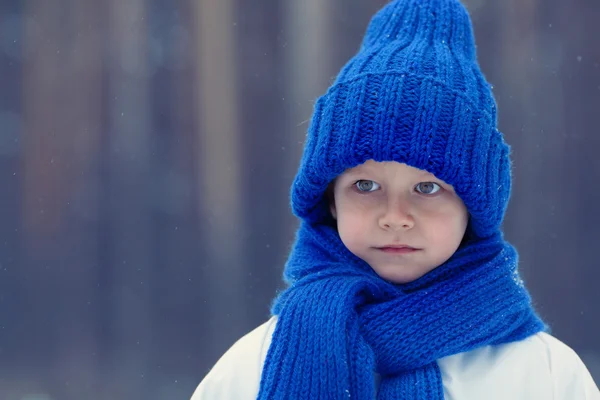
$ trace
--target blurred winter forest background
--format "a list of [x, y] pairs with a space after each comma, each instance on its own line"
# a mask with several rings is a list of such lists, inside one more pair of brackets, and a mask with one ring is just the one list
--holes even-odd
[[[356, 52], [370, 17], [386, 0], [0, 0], [0, 400], [186, 399], [217, 359], [235, 340], [267, 319], [270, 302], [281, 282], [281, 273], [297, 223], [289, 211], [288, 191], [299, 160], [314, 100], [329, 86], [341, 66]], [[521, 270], [541, 315], [551, 324], [554, 334], [576, 350], [600, 383], [600, 266], [598, 255], [600, 232], [600, 133], [600, 3], [596, 0], [467, 0], [475, 28], [480, 63], [495, 92], [499, 105], [500, 127], [514, 151], [514, 191], [505, 225], [506, 236], [520, 250]]]

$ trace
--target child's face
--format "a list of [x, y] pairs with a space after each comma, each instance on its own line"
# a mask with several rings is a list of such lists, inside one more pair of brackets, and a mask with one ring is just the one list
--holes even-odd
[[[377, 162], [370, 160], [365, 163], [346, 171], [336, 179], [334, 186], [334, 198], [330, 205], [332, 214], [337, 221], [338, 231], [342, 241], [353, 254], [367, 262], [380, 277], [395, 283], [405, 283], [415, 280], [444, 263], [458, 248], [465, 233], [468, 221], [468, 212], [462, 200], [457, 196], [452, 187], [428, 172], [395, 162]], [[407, 245], [415, 250], [402, 250], [388, 246]]]

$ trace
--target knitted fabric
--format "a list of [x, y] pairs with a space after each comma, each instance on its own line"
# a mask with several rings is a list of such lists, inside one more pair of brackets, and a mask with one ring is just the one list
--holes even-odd
[[321, 222], [330, 218], [326, 200], [323, 196], [328, 184], [341, 173], [370, 159], [377, 161], [398, 161], [429, 172], [453, 186], [470, 212], [472, 233], [482, 238], [492, 234], [500, 227], [510, 195], [511, 186], [509, 148], [496, 126], [496, 105], [489, 85], [483, 77], [476, 59], [473, 34], [468, 13], [458, 0], [398, 0], [390, 3], [373, 17], [359, 51], [342, 69], [332, 87], [316, 103], [301, 163], [292, 186], [292, 210], [298, 217], [311, 222]]
[[[531, 306], [531, 300], [517, 272], [518, 253], [504, 240], [500, 229], [510, 194], [511, 181], [509, 148], [496, 126], [496, 107], [493, 95], [477, 64], [471, 23], [467, 12], [458, 0], [394, 0], [373, 17], [358, 53], [345, 65], [330, 89], [317, 101], [300, 166], [291, 189], [292, 210], [302, 223], [283, 275], [289, 286], [276, 300], [272, 311], [278, 320], [263, 369], [258, 399], [335, 399], [342, 398], [373, 399], [443, 399], [443, 387], [436, 359], [485, 346], [521, 340], [546, 328]], [[469, 212], [468, 236], [447, 262], [411, 283], [395, 285], [380, 278], [368, 264], [351, 253], [341, 241], [324, 194], [329, 184], [341, 173], [368, 160], [401, 162], [429, 172], [453, 186]], [[374, 373], [381, 374], [381, 384], [376, 395]]]
[[531, 307], [531, 300], [517, 272], [517, 254], [514, 248], [503, 240], [500, 233], [485, 239], [476, 239], [458, 250], [446, 263], [414, 282], [402, 285], [393, 285], [378, 277], [369, 265], [349, 252], [341, 241], [335, 228], [303, 223], [286, 267], [285, 278], [291, 285], [275, 302], [273, 312], [279, 316], [265, 363], [260, 386], [259, 399], [331, 399], [352, 398], [366, 400], [375, 398], [374, 372], [378, 372], [382, 378], [376, 399], [439, 400], [444, 399], [440, 372], [436, 359], [484, 346], [521, 340], [545, 328]]

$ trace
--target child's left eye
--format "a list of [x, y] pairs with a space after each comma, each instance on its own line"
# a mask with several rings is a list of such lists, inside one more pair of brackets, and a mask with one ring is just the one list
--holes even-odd
[[417, 183], [416, 189], [417, 187], [417, 191], [423, 194], [434, 194], [438, 192], [441, 188], [439, 185], [433, 182], [423, 182], [418, 184]]

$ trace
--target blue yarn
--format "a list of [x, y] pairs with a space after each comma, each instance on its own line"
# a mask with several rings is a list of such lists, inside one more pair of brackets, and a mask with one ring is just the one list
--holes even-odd
[[460, 248], [447, 262], [415, 281], [407, 284], [395, 285], [384, 281], [364, 262], [346, 249], [334, 227], [305, 223], [301, 225], [285, 271], [285, 277], [290, 286], [276, 300], [272, 311], [278, 318], [263, 370], [258, 399], [333, 399], [350, 397], [361, 399], [375, 399], [374, 372], [381, 374], [382, 378], [377, 399], [443, 399], [441, 376], [436, 359], [481, 347], [521, 340], [546, 328], [531, 306], [531, 299], [517, 272], [518, 255], [514, 248], [502, 239], [501, 232], [485, 239], [475, 239]]
[[[518, 274], [516, 250], [503, 239], [501, 227], [511, 190], [510, 149], [497, 129], [496, 104], [490, 88], [477, 63], [471, 23], [468, 13], [458, 0], [393, 0], [373, 17], [358, 53], [344, 66], [330, 89], [317, 101], [300, 165], [291, 189], [291, 207], [301, 224], [283, 275], [289, 287], [276, 298], [271, 312], [279, 317], [263, 369], [258, 399], [321, 399], [346, 398], [371, 399], [375, 397], [374, 371], [381, 375], [377, 399], [443, 399], [441, 376], [436, 359], [481, 347], [521, 340], [546, 328], [531, 306], [531, 299]], [[380, 278], [368, 264], [351, 253], [341, 241], [324, 194], [329, 184], [341, 173], [369, 160], [400, 162], [427, 171], [453, 186], [469, 212], [469, 227], [464, 242], [448, 261], [410, 284], [395, 285]]]
[[390, 3], [373, 17], [359, 51], [342, 69], [333, 85], [316, 103], [301, 163], [291, 189], [292, 209], [296, 216], [311, 222], [323, 222], [330, 217], [326, 200], [323, 195], [329, 183], [341, 173], [370, 159], [377, 161], [397, 161], [429, 172], [452, 185], [470, 212], [472, 234], [484, 238], [500, 229], [511, 191], [510, 150], [497, 128], [496, 104], [489, 85], [483, 76], [475, 57], [474, 39], [468, 13], [458, 0], [398, 0]]

